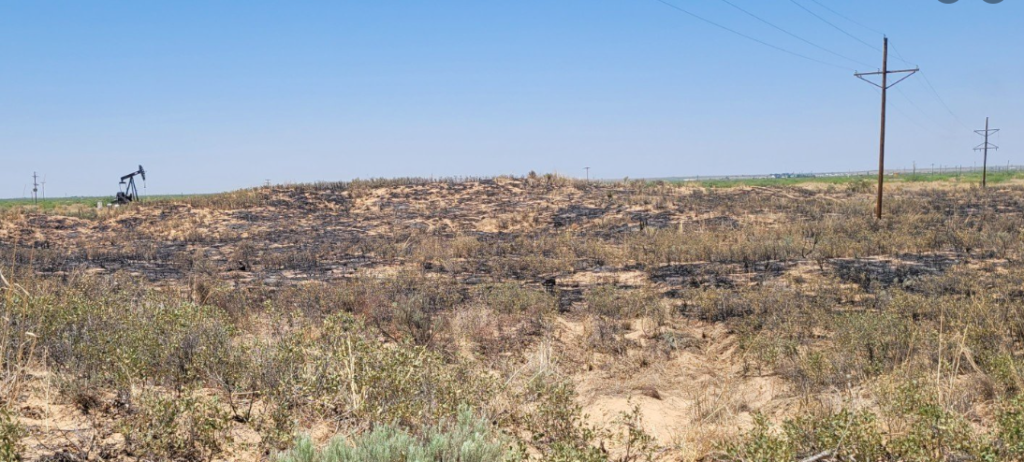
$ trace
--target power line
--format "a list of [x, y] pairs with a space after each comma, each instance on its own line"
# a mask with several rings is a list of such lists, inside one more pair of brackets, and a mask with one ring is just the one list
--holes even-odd
[[[897, 87], [897, 91], [913, 106], [930, 121], [941, 127], [943, 125], [934, 119], [925, 111], [905, 92], [901, 88]], [[917, 66], [903, 58], [903, 57], [893, 43], [889, 44], [900, 60], [907, 64]], [[923, 86], [925, 84], [919, 82], [919, 84]]]
[[962, 126], [967, 129], [970, 129], [950, 108], [945, 101], [940, 95], [932, 84], [926, 73], [922, 72], [922, 76], [925, 82], [943, 106], [952, 117]]
[[[916, 103], [911, 99], [909, 95], [903, 91], [901, 87], [896, 87], [896, 90], [916, 109], [927, 119], [932, 123], [936, 125], [941, 127], [943, 125], [934, 119]], [[931, 131], [930, 129], [927, 130]]]
[[870, 67], [871, 65], [844, 55], [819, 45], [793, 33], [773, 23], [768, 21], [749, 11], [727, 0], [720, 0], [723, 2], [752, 17], [763, 23], [768, 25], [790, 36], [817, 48], [834, 55], [856, 63]]
[[[940, 126], [943, 125], [939, 123], [934, 119], [925, 111], [906, 93], [902, 89], [896, 86], [896, 90], [915, 108], [930, 121]], [[903, 58], [896, 47], [891, 43], [889, 43], [889, 47], [893, 49], [899, 59], [907, 64], [917, 66]], [[917, 125], [938, 136], [935, 132], [914, 120], [906, 114], [904, 113], [905, 116]], [[921, 71], [923, 77], [923, 71]], [[896, 110], [899, 110], [898, 106]]]
[[701, 21], [765, 46], [800, 58], [828, 66], [848, 70], [855, 70], [851, 68], [837, 64], [824, 61], [795, 52], [772, 44], [735, 30], [723, 25], [705, 18], [676, 5], [663, 0], [655, 0], [660, 3], [690, 16]]
[[885, 35], [885, 33], [871, 27], [865, 25], [848, 17], [829, 7], [821, 3], [817, 0], [811, 0], [812, 2], [825, 9], [845, 20], [861, 27], [865, 29], [876, 33], [880, 35]]
[[[922, 130], [928, 132], [928, 133], [937, 137], [942, 136], [936, 132], [932, 129], [918, 121], [917, 119], [911, 116], [898, 105], [892, 104], [890, 106], [894, 109], [907, 120]], [[881, 95], [881, 90], [877, 88], [872, 88], [875, 90], [876, 94]], [[896, 86], [897, 90], [900, 88]]]
[[912, 65], [916, 65], [917, 64], [911, 62], [904, 58], [902, 54], [898, 51], [898, 49], [894, 44], [890, 44], [891, 47], [896, 54], [898, 59], [906, 64]]
[[881, 51], [880, 49], [846, 31], [846, 30], [831, 22], [794, 0], [790, 0], [791, 2], [818, 19], [834, 28], [853, 39], [876, 51]]
[[[970, 131], [971, 127], [969, 127], [951, 110], [946, 102], [935, 88], [935, 85], [932, 85], [932, 81], [928, 78], [928, 74], [923, 71], [920, 73], [926, 82], [921, 85], [926, 85], [927, 87], [932, 93], [949, 115], [953, 117], [954, 121]], [[903, 55], [895, 45], [890, 44], [895, 52], [899, 59], [909, 65], [912, 63], [902, 56]]]
[[[924, 81], [921, 85], [926, 86], [948, 113], [962, 126], [967, 129], [970, 129], [951, 109], [935, 88], [928, 78], [926, 72], [920, 71]], [[846, 20], [867, 30], [884, 35], [884, 33], [878, 30], [852, 19], [841, 13], [825, 5], [817, 0], [810, 0], [814, 3], [826, 10]], [[790, 0], [796, 5], [844, 33], [852, 38], [876, 50], [878, 49], [858, 38], [821, 17], [794, 0]], [[905, 58], [894, 44], [890, 44], [898, 59], [904, 63], [910, 65], [916, 65]], [[905, 92], [898, 88], [896, 89], [919, 111], [927, 115]]]

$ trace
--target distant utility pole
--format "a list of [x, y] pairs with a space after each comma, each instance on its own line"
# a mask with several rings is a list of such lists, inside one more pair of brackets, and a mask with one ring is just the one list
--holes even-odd
[[591, 167], [585, 167], [586, 173], [586, 180], [589, 181], [589, 171]]
[[45, 200], [45, 190], [46, 178], [45, 174], [43, 180], [41, 183], [41, 191], [42, 199]]
[[978, 134], [984, 136], [985, 142], [973, 149], [976, 151], [983, 151], [983, 167], [982, 188], [986, 187], [987, 179], [987, 155], [989, 149], [998, 150], [998, 146], [989, 143], [989, 135], [998, 132], [1000, 129], [989, 129], [989, 118], [986, 116], [986, 125], [984, 130], [974, 130]]
[[[888, 48], [888, 38], [884, 36], [883, 49], [883, 58], [881, 71], [868, 73], [855, 73], [855, 76], [872, 84], [881, 89], [881, 120], [880, 143], [877, 195], [875, 216], [876, 214], [876, 219], [881, 219], [882, 215], [884, 172], [885, 138], [886, 126], [886, 112], [887, 90], [919, 71], [919, 68], [903, 70], [889, 71], [887, 66]], [[892, 84], [888, 84], [888, 74], [907, 74]], [[882, 81], [880, 85], [865, 78], [872, 75], [881, 75]]]
[[37, 173], [33, 171], [33, 203], [36, 203], [38, 198], [38, 190]]

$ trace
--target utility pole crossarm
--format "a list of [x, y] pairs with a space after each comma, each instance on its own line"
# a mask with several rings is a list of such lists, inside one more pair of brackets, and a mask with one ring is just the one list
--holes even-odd
[[[895, 82], [886, 86], [885, 90], [893, 87], [897, 84], [908, 78], [919, 71], [919, 67], [914, 69], [892, 71], [887, 71], [887, 74], [907, 73], [907, 74]], [[866, 76], [877, 75], [882, 75], [882, 72], [873, 72], [869, 73], [855, 73], [854, 76], [871, 84], [879, 88], [883, 88], [882, 86], [866, 78]]]

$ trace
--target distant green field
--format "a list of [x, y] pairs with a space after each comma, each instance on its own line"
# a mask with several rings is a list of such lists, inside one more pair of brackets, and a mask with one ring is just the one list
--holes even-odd
[[[84, 197], [48, 198], [35, 201], [31, 199], [0, 199], [0, 211], [18, 209], [35, 210], [43, 212], [51, 212], [83, 207], [94, 208], [99, 201], [105, 204], [113, 202], [113, 196], [88, 196]], [[143, 197], [143, 201], [164, 201], [195, 197], [195, 195], [155, 195]]]
[[[806, 184], [831, 184], [840, 185], [856, 183], [864, 183], [869, 186], [874, 184], [877, 177], [873, 175], [850, 175], [846, 176], [833, 176], [776, 178], [689, 180], [667, 178], [662, 181], [711, 188], [726, 188], [746, 186], [766, 187], [773, 186], [790, 186]], [[0, 211], [8, 211], [18, 209], [60, 213], [72, 210], [94, 209], [98, 201], [106, 204], [113, 201], [113, 196], [87, 196], [83, 197], [50, 198], [41, 199], [36, 202], [31, 199], [0, 199]], [[939, 182], [980, 183], [982, 174], [978, 171], [971, 171], [961, 174], [949, 172], [887, 175], [885, 180], [890, 183]], [[204, 197], [215, 198], [219, 196], [229, 196], [230, 192], [203, 194], [156, 195], [143, 197], [145, 202], [158, 202]], [[1016, 179], [1024, 179], [1024, 170], [990, 172], [987, 179], [989, 184], [997, 184]]]
[[[817, 184], [848, 184], [858, 182], [873, 182], [877, 180], [877, 175], [852, 175], [849, 176], [773, 178], [699, 180], [695, 181], [673, 181], [703, 187], [724, 188], [746, 186], [785, 186], [816, 183]], [[954, 172], [887, 175], [886, 182], [948, 182], [981, 183], [982, 172], [971, 171], [960, 174]], [[1015, 179], [1024, 179], [1024, 171], [1001, 171], [997, 172], [989, 172], [987, 176], [987, 184], [996, 184]]]
[[53, 198], [41, 199], [37, 201], [30, 199], [0, 199], [0, 209], [29, 208], [36, 208], [42, 211], [51, 211], [60, 208], [76, 205], [91, 205], [93, 208], [97, 202], [102, 201], [106, 202], [111, 198], [101, 197], [69, 197], [67, 198]]

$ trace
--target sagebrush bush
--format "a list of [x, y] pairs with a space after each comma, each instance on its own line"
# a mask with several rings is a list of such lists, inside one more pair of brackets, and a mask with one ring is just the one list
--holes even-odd
[[458, 412], [454, 422], [447, 422], [429, 429], [422, 435], [416, 436], [400, 428], [384, 425], [346, 441], [344, 438], [336, 438], [319, 450], [308, 437], [300, 438], [293, 449], [274, 457], [275, 462], [423, 462], [454, 461], [463, 462], [513, 462], [525, 460], [525, 456], [513, 440], [491, 426], [489, 422], [474, 415], [468, 407], [463, 407]]

